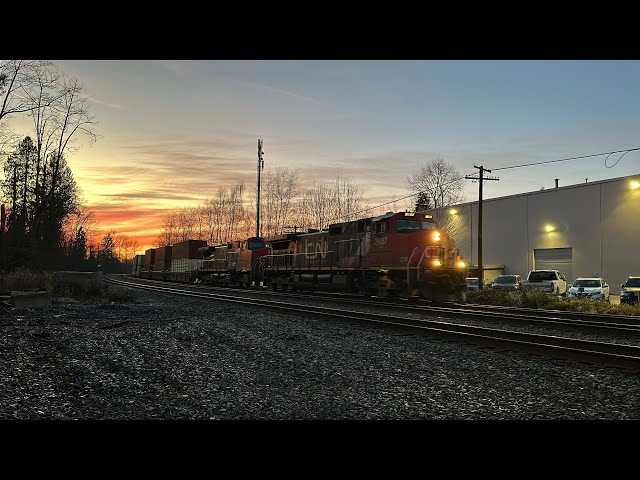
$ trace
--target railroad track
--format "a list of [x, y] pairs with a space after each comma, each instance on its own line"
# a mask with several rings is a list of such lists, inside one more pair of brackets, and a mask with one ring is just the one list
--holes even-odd
[[[113, 284], [152, 291], [156, 293], [165, 293], [195, 298], [216, 300], [249, 307], [274, 310], [284, 314], [313, 316], [340, 321], [402, 330], [410, 333], [484, 346], [533, 353], [554, 358], [560, 358], [583, 362], [616, 367], [640, 373], [640, 347], [600, 342], [572, 339], [549, 335], [534, 334], [492, 329], [484, 327], [463, 325], [442, 321], [399, 317], [388, 315], [359, 312], [347, 312], [332, 308], [307, 306], [271, 300], [252, 298], [247, 298], [182, 287], [167, 286], [165, 282], [146, 284], [107, 277], [106, 281]], [[456, 314], [465, 314], [459, 310]], [[471, 312], [476, 315], [482, 312]]]
[[[566, 312], [545, 310], [525, 309], [477, 305], [451, 304], [436, 304], [410, 299], [406, 300], [357, 297], [348, 297], [344, 295], [307, 294], [240, 289], [231, 287], [200, 286], [181, 284], [185, 288], [192, 288], [199, 292], [204, 288], [209, 291], [240, 292], [244, 294], [321, 300], [371, 308], [372, 304], [392, 311], [413, 314], [429, 315], [450, 318], [487, 321], [513, 325], [524, 325], [553, 328], [610, 336], [630, 337], [640, 337], [640, 317], [604, 316], [601, 318], [596, 315], [590, 314], [583, 316], [574, 312]], [[167, 286], [167, 282], [142, 279], [141, 281]]]

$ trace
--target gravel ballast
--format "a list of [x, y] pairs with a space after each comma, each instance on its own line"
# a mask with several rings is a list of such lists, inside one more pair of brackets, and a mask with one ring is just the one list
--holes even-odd
[[301, 316], [284, 315], [249, 307], [142, 292], [136, 294], [134, 303], [125, 304], [55, 298], [51, 306], [29, 310], [0, 309], [0, 419], [202, 419], [249, 420], [432, 419], [436, 420], [481, 419], [491, 420], [596, 419], [619, 420], [640, 418], [640, 375], [627, 371], [433, 339]]

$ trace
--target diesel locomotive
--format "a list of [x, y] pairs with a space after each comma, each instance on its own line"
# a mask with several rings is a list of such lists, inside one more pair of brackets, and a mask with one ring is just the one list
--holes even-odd
[[304, 233], [291, 233], [269, 237], [252, 237], [245, 240], [219, 244], [199, 248], [202, 258], [191, 260], [189, 270], [173, 271], [163, 266], [161, 271], [152, 267], [138, 272], [139, 276], [167, 280], [219, 285], [234, 285], [244, 287], [268, 287], [274, 290], [330, 290], [363, 295], [413, 297], [417, 296], [434, 301], [466, 301], [465, 278], [468, 274], [468, 267], [456, 249], [453, 239], [437, 226], [431, 215], [418, 212], [390, 212], [383, 215], [330, 225], [327, 231], [310, 230]]

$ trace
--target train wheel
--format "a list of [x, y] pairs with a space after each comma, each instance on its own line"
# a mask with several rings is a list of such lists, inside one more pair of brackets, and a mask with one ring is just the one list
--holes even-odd
[[440, 291], [436, 291], [433, 295], [433, 301], [440, 302], [455, 302], [456, 298], [457, 297], [453, 294], [444, 293]]
[[422, 285], [420, 288], [420, 292], [423, 299], [430, 301], [434, 300], [433, 290], [432, 286], [428, 285]]
[[464, 290], [460, 290], [458, 293], [457, 291], [455, 296], [457, 300], [462, 303], [466, 303], [467, 299], [467, 292]]

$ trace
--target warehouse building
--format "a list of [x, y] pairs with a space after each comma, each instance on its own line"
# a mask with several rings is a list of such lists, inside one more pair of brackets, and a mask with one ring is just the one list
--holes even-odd
[[[600, 276], [606, 280], [614, 294], [619, 294], [621, 284], [630, 276], [640, 276], [640, 175], [630, 176], [567, 186], [558, 186], [558, 181], [550, 188], [539, 191], [483, 200], [483, 224], [482, 233], [484, 278], [486, 283], [500, 274], [520, 274], [524, 280], [531, 269], [558, 269], [570, 283], [577, 277]], [[478, 253], [478, 201], [454, 206], [438, 214], [449, 216], [440, 224], [453, 236], [460, 251], [477, 273]]]

